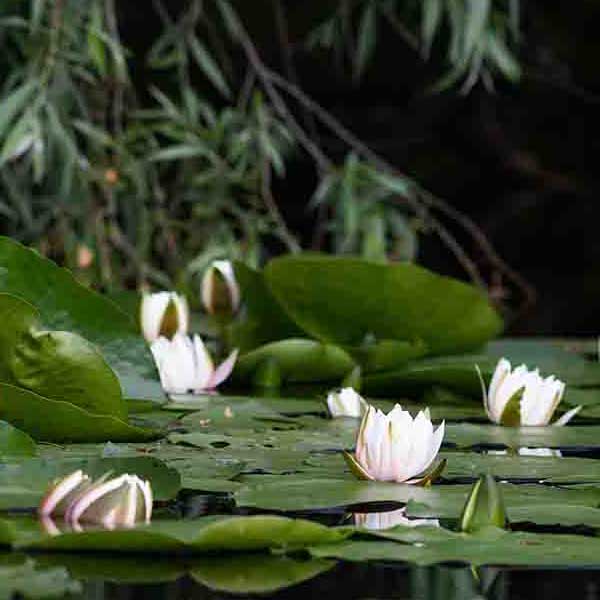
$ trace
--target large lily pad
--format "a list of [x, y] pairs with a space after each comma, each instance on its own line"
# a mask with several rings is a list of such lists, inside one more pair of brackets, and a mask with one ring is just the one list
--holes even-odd
[[[554, 375], [567, 383], [567, 397], [571, 386], [600, 386], [600, 364], [589, 361], [582, 357], [561, 349], [552, 344], [523, 340], [500, 340], [489, 343], [482, 352], [455, 356], [441, 356], [410, 361], [397, 369], [367, 376], [363, 379], [363, 388], [366, 393], [381, 396], [397, 395], [403, 393], [417, 394], [430, 386], [439, 385], [481, 399], [481, 388], [475, 365], [479, 367], [485, 380], [489, 381], [500, 357], [507, 357], [515, 367], [524, 362], [530, 369], [539, 368], [543, 375]], [[576, 398], [569, 404], [576, 404]]]
[[370, 335], [377, 339], [422, 340], [433, 354], [458, 352], [477, 347], [499, 333], [502, 327], [500, 318], [480, 291], [462, 282], [437, 275], [412, 264], [387, 265], [351, 258], [316, 255], [278, 257], [267, 265], [264, 272], [266, 281], [275, 298], [298, 325], [318, 340], [345, 345], [359, 345]]
[[83, 532], [68, 531], [67, 525], [62, 525], [62, 535], [51, 535], [43, 531], [42, 525], [29, 519], [16, 519], [9, 522], [12, 526], [12, 543], [14, 547], [24, 549], [63, 551], [96, 551], [153, 553], [172, 552], [204, 553], [229, 551], [233, 552], [265, 550], [272, 548], [293, 550], [316, 544], [340, 542], [350, 535], [350, 531], [330, 528], [310, 521], [269, 515], [250, 516], [210, 516], [188, 521], [157, 520], [148, 525], [142, 525], [129, 529], [110, 530], [90, 529]]
[[119, 382], [115, 375], [95, 346], [80, 336], [69, 332], [40, 330], [37, 325], [39, 316], [38, 312], [31, 304], [10, 294], [0, 293], [0, 321], [5, 324], [0, 333], [0, 381], [21, 387], [51, 399], [70, 402], [92, 413], [110, 415], [123, 419], [127, 414], [127, 406], [123, 399]]
[[544, 427], [508, 427], [489, 424], [481, 424], [463, 423], [461, 424], [448, 424], [446, 429], [445, 442], [453, 444], [463, 448], [475, 446], [502, 446], [514, 448], [524, 447], [561, 448], [600, 448], [600, 426], [587, 425], [583, 426], [570, 425], [563, 427], [548, 426]]
[[304, 332], [286, 313], [270, 291], [264, 279], [263, 273], [255, 270], [240, 262], [236, 262], [234, 266], [236, 278], [239, 284], [242, 296], [246, 309], [246, 317], [242, 322], [238, 322], [231, 326], [229, 333], [231, 345], [239, 348], [241, 352], [246, 352], [266, 343], [288, 338], [304, 337]]
[[[428, 506], [429, 515], [449, 514], [458, 516], [470, 490], [471, 485], [436, 485], [426, 488], [402, 484], [358, 481], [342, 474], [339, 479], [290, 476], [280, 477], [255, 475], [244, 477], [246, 485], [233, 495], [238, 506], [268, 510], [291, 511], [322, 509], [358, 505], [378, 502], [417, 503]], [[515, 485], [506, 483], [501, 485], [509, 513], [511, 506], [554, 504], [562, 503], [571, 505], [596, 507], [600, 501], [600, 490], [588, 489], [570, 489], [537, 485]]]
[[162, 434], [158, 431], [134, 426], [114, 416], [94, 414], [68, 402], [49, 399], [33, 392], [0, 382], [0, 419], [7, 421], [31, 435], [34, 439], [42, 441], [60, 442], [130, 441], [155, 439]]
[[295, 383], [300, 382], [339, 381], [351, 371], [355, 364], [351, 356], [338, 346], [322, 343], [307, 339], [296, 338], [269, 343], [241, 356], [237, 362], [234, 374], [234, 380], [248, 383], [264, 365], [276, 369], [278, 375], [283, 382]]
[[600, 539], [573, 535], [544, 534], [513, 532], [492, 528], [483, 529], [473, 534], [456, 533], [440, 528], [417, 528], [397, 527], [377, 535], [396, 542], [378, 543], [351, 540], [335, 545], [320, 546], [311, 549], [311, 554], [318, 557], [329, 557], [352, 561], [363, 561], [376, 560], [412, 562], [421, 565], [458, 561], [468, 563], [475, 566], [482, 565], [592, 566], [597, 564], [600, 551]]
[[0, 238], [0, 291], [9, 293], [24, 299], [38, 308], [43, 326], [49, 329], [75, 332], [98, 346], [108, 363], [118, 375], [124, 394], [133, 398], [163, 397], [151, 356], [134, 322], [112, 302], [78, 283], [71, 274], [35, 252], [8, 238]]
[[0, 460], [17, 457], [27, 457], [34, 456], [37, 451], [36, 444], [30, 436], [4, 421], [0, 421]]

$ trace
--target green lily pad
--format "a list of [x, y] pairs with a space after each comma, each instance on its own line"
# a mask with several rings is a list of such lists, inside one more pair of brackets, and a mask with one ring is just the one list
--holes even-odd
[[254, 551], [272, 549], [299, 549], [315, 544], [339, 542], [350, 535], [351, 531], [330, 528], [310, 521], [269, 515], [250, 516], [210, 516], [188, 521], [157, 520], [148, 525], [140, 525], [134, 528], [113, 530], [90, 529], [83, 532], [68, 531], [68, 527], [63, 525], [61, 535], [51, 535], [44, 532], [41, 525], [30, 519], [12, 519], [13, 531], [12, 545], [21, 549], [52, 551], [108, 551], [116, 553], [128, 553], [132, 552], [147, 553], [177, 552], [196, 553]]
[[123, 419], [127, 416], [127, 406], [122, 397], [119, 381], [96, 347], [78, 335], [62, 331], [41, 331], [37, 325], [39, 313], [30, 303], [9, 294], [0, 293], [0, 320], [5, 324], [0, 333], [0, 381], [21, 387], [51, 399], [70, 402], [92, 413], [110, 415]]
[[37, 449], [35, 442], [30, 436], [4, 421], [0, 421], [0, 461], [7, 458], [35, 456]]
[[459, 352], [478, 347], [500, 332], [502, 325], [500, 318], [480, 291], [459, 281], [437, 275], [413, 264], [381, 264], [353, 258], [318, 255], [286, 256], [272, 260], [264, 269], [265, 281], [278, 302], [299, 326], [316, 338], [331, 343], [354, 346], [361, 345], [366, 338], [373, 335], [378, 340], [389, 339], [424, 342], [431, 353]]
[[0, 419], [6, 420], [29, 434], [36, 440], [55, 442], [135, 441], [150, 440], [161, 436], [160, 432], [133, 426], [114, 416], [94, 414], [68, 402], [49, 399], [27, 390], [0, 382]]
[[237, 347], [243, 353], [270, 342], [288, 338], [304, 337], [304, 332], [286, 313], [274, 297], [265, 282], [263, 273], [255, 270], [240, 262], [235, 262], [234, 266], [236, 278], [240, 287], [241, 295], [246, 306], [247, 317], [244, 321], [234, 323], [230, 328], [229, 333], [231, 347]]
[[260, 367], [270, 362], [277, 368], [283, 381], [291, 383], [321, 381], [340, 381], [356, 365], [350, 355], [340, 347], [311, 340], [298, 338], [278, 341], [267, 344], [241, 356], [237, 361], [233, 377], [234, 382], [249, 382]]
[[103, 355], [118, 377], [125, 395], [134, 398], [160, 398], [164, 396], [158, 380], [152, 358], [134, 322], [112, 302], [78, 283], [70, 273], [35, 252], [8, 238], [0, 238], [0, 292], [5, 292], [22, 298], [38, 309], [43, 326], [49, 329], [75, 332], [98, 346]]
[[547, 426], [543, 427], [507, 427], [488, 424], [479, 424], [464, 423], [460, 424], [448, 424], [444, 441], [462, 448], [477, 446], [503, 446], [511, 448], [527, 447], [546, 448], [595, 448], [600, 447], [600, 426], [584, 425], [569, 425], [562, 427]]
[[[524, 362], [530, 369], [539, 368], [542, 375], [554, 375], [567, 383], [567, 398], [571, 387], [600, 386], [600, 364], [589, 361], [584, 358], [561, 349], [554, 345], [509, 339], [490, 342], [482, 352], [462, 355], [433, 357], [410, 361], [401, 367], [392, 371], [368, 375], [363, 380], [363, 392], [378, 396], [396, 395], [401, 393], [416, 394], [431, 386], [439, 385], [481, 400], [481, 385], [474, 366], [478, 365], [485, 380], [490, 380], [498, 361], [502, 356], [508, 358], [514, 367]], [[571, 403], [577, 404], [575, 398]]]
[[445, 562], [464, 562], [475, 566], [486, 565], [569, 566], [596, 566], [600, 549], [600, 539], [574, 535], [523, 533], [493, 528], [484, 529], [472, 534], [457, 533], [440, 528], [421, 527], [417, 528], [398, 527], [377, 534], [381, 538], [395, 540], [394, 542], [347, 541], [334, 545], [319, 546], [310, 549], [311, 555], [322, 558], [336, 558], [351, 561], [400, 561], [426, 565]]
[[212, 590], [224, 592], [231, 594], [260, 594], [273, 593], [310, 579], [329, 570], [336, 565], [336, 561], [321, 559], [300, 559], [283, 556], [257, 555], [241, 555], [231, 557], [224, 561], [222, 557], [207, 557], [190, 571], [190, 575], [194, 580]]
[[533, 480], [547, 483], [566, 484], [564, 483], [600, 482], [600, 461], [585, 458], [563, 457], [544, 457], [532, 456], [479, 454], [474, 452], [468, 453], [451, 452], [440, 455], [448, 460], [447, 466], [443, 474], [444, 479], [461, 479], [476, 478], [482, 473], [490, 473], [499, 479], [518, 480]]
[[[402, 484], [359, 481], [342, 474], [339, 479], [298, 477], [294, 475], [283, 477], [256, 475], [244, 477], [245, 486], [233, 495], [237, 506], [267, 510], [290, 511], [312, 510], [359, 505], [376, 502], [417, 503], [426, 507], [421, 513], [425, 516], [440, 516], [458, 518], [472, 485], [437, 485], [427, 488]], [[560, 503], [596, 507], [600, 501], [600, 490], [586, 489], [571, 489], [537, 485], [516, 485], [507, 483], [501, 485], [509, 515], [511, 506], [554, 504]]]

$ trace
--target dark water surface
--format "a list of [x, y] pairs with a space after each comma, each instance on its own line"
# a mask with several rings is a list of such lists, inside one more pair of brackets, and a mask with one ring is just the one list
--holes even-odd
[[[467, 567], [442, 566], [428, 567], [412, 567], [399, 565], [339, 563], [330, 570], [308, 581], [272, 593], [234, 594], [202, 585], [188, 574], [166, 583], [119, 583], [92, 577], [88, 579], [82, 577], [83, 592], [81, 597], [88, 599], [107, 600], [168, 600], [234, 598], [249, 597], [276, 598], [282, 600], [297, 600], [311, 598], [450, 600], [466, 599], [513, 600], [530, 600], [537, 597], [546, 600], [582, 599], [593, 600], [600, 598], [600, 570], [583, 570], [579, 569], [559, 570], [505, 569], [483, 568], [474, 573]], [[226, 562], [229, 558], [223, 557], [218, 559]], [[148, 569], [152, 570], [152, 564], [148, 562]]]

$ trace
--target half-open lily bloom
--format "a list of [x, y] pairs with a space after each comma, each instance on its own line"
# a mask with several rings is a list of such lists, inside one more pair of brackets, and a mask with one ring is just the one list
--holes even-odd
[[370, 405], [362, 420], [357, 438], [355, 454], [345, 453], [346, 459], [351, 469], [356, 476], [363, 479], [413, 484], [428, 484], [440, 474], [445, 465], [445, 461], [434, 462], [441, 446], [444, 434], [444, 422], [434, 431], [428, 409], [419, 412], [415, 418], [397, 404], [388, 415]]
[[[481, 381], [484, 405], [488, 417], [494, 423], [511, 426], [544, 426], [549, 424], [552, 417], [564, 394], [565, 384], [553, 376], [543, 378], [537, 369], [531, 371], [524, 364], [512, 369], [511, 364], [507, 359], [501, 358], [496, 367], [487, 392], [478, 366], [476, 369]], [[569, 422], [582, 407], [578, 406], [568, 411], [552, 424], [562, 426]]]
[[210, 392], [228, 378], [234, 367], [238, 352], [234, 350], [216, 369], [213, 361], [200, 336], [196, 335], [192, 338], [181, 334], [176, 334], [171, 341], [162, 336], [151, 345], [151, 349], [159, 374], [162, 386], [165, 392], [172, 394], [180, 394]]
[[140, 310], [141, 329], [144, 337], [148, 343], [152, 343], [161, 336], [171, 339], [176, 333], [187, 334], [189, 323], [189, 310], [186, 298], [174, 292], [147, 293], [143, 295]]
[[383, 530], [392, 528], [398, 526], [415, 527], [422, 526], [439, 527], [439, 519], [411, 519], [406, 516], [406, 507], [404, 507], [393, 511], [383, 512], [359, 513], [354, 513], [354, 522], [357, 527], [361, 527], [370, 530]]
[[240, 302], [240, 290], [235, 275], [232, 263], [227, 260], [215, 260], [204, 274], [201, 285], [201, 294], [203, 306], [208, 313], [212, 315], [221, 315], [230, 316], [236, 313], [239, 308]]
[[361, 418], [367, 410], [368, 405], [364, 398], [351, 387], [347, 387], [329, 393], [327, 397], [327, 404], [329, 412], [332, 417], [346, 417]]
[[76, 471], [52, 485], [43, 499], [38, 510], [40, 516], [44, 519], [51, 517], [63, 517], [65, 522], [75, 529], [80, 529], [80, 523], [96, 524], [111, 529], [118, 527], [132, 527], [139, 522], [150, 522], [153, 508], [153, 498], [150, 483], [134, 475], [125, 474], [110, 479], [108, 474], [93, 482], [83, 471]]

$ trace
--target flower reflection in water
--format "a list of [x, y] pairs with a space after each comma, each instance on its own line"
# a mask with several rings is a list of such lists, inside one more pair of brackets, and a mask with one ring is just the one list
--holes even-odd
[[371, 530], [384, 530], [399, 526], [415, 527], [422, 526], [439, 527], [439, 523], [438, 519], [411, 519], [406, 516], [406, 507], [386, 512], [354, 513], [353, 514], [355, 526]]

